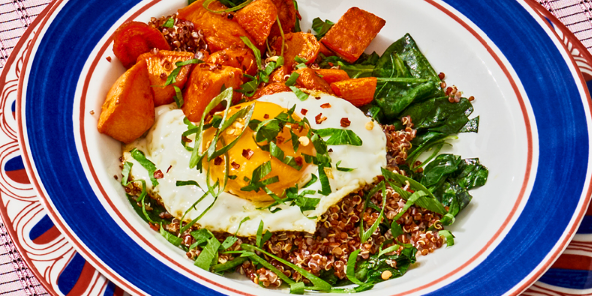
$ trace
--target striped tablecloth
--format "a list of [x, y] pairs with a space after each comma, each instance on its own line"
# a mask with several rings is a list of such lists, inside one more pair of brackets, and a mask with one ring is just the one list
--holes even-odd
[[[6, 230], [3, 224], [0, 220], [0, 296], [27, 295], [48, 295], [48, 294], [23, 261]], [[0, 72], [20, 37], [51, 0], [0, 0]], [[549, 11], [571, 30], [587, 49], [592, 53], [592, 0], [537, 0], [545, 9]]]

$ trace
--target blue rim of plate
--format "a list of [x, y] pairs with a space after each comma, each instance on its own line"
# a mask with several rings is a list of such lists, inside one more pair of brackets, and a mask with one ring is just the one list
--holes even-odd
[[[511, 64], [527, 94], [538, 132], [539, 147], [538, 168], [530, 198], [517, 220], [501, 242], [486, 259], [457, 280], [433, 292], [442, 295], [504, 294], [509, 291], [524, 289], [542, 274], [541, 263], [549, 265], [553, 258], [546, 258], [550, 252], [557, 252], [557, 244], [567, 245], [583, 213], [580, 197], [589, 199], [591, 192], [582, 192], [587, 188], [588, 158], [590, 153], [588, 123], [586, 112], [578, 86], [582, 86], [582, 81], [574, 81], [574, 74], [552, 39], [520, 4], [512, 0], [484, 1], [444, 0], [446, 4], [457, 10], [484, 32]], [[62, 110], [73, 110], [77, 84], [88, 56], [114, 23], [136, 5], [138, 1], [89, 0], [67, 2], [55, 16], [40, 42], [29, 71], [25, 103], [20, 109], [24, 111], [25, 122], [18, 122], [27, 132], [26, 145], [28, 164], [35, 163], [35, 182], [42, 199], [52, 199], [47, 211], [82, 253], [90, 255], [82, 249], [88, 249], [99, 260], [91, 260], [111, 278], [123, 275], [124, 280], [114, 280], [119, 284], [140, 293], [155, 295], [181, 294], [190, 291], [197, 294], [210, 295], [214, 292], [164, 264], [153, 257], [123, 232], [94, 194], [85, 174], [75, 142], [76, 136], [72, 113]], [[559, 196], [562, 206], [557, 206]]]

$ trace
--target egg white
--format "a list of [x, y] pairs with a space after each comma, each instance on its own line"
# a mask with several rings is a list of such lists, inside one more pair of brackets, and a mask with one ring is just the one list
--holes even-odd
[[[272, 213], [268, 210], [258, 210], [258, 205], [228, 193], [221, 193], [210, 210], [195, 224], [213, 231], [235, 233], [240, 223], [244, 218], [249, 217], [241, 226], [238, 232], [240, 236], [255, 236], [261, 220], [268, 231], [302, 231], [314, 233], [316, 229], [316, 222], [327, 209], [341, 200], [344, 196], [375, 180], [381, 173], [381, 167], [386, 166], [386, 137], [378, 124], [369, 124], [372, 120], [364, 115], [362, 111], [343, 99], [328, 95], [317, 97], [310, 96], [306, 101], [300, 101], [291, 91], [262, 97], [259, 101], [271, 102], [288, 109], [296, 105], [295, 115], [307, 118], [313, 129], [332, 128], [342, 128], [340, 123], [342, 118], [348, 118], [352, 124], [346, 128], [356, 133], [362, 140], [363, 146], [341, 145], [329, 145], [333, 168], [332, 172], [333, 178], [329, 179], [332, 191], [328, 196], [317, 193], [306, 197], [321, 199], [314, 210], [302, 212], [298, 206], [281, 205], [282, 210]], [[206, 175], [188, 167], [191, 154], [181, 144], [182, 133], [187, 130], [187, 125], [182, 121], [185, 117], [182, 111], [173, 104], [156, 108], [156, 122], [146, 136], [124, 147], [123, 160], [133, 163], [131, 175], [134, 180], [144, 179], [151, 194], [160, 198], [168, 211], [177, 218], [181, 217], [193, 204], [206, 193], [196, 185], [176, 186], [177, 181], [195, 180], [202, 188], [206, 188]], [[146, 170], [128, 152], [136, 147], [163, 172], [164, 178], [158, 179], [159, 185], [153, 188]], [[190, 221], [199, 216], [215, 199], [207, 194], [204, 199], [188, 212], [184, 220]], [[317, 167], [311, 164], [302, 176], [309, 179], [311, 173], [317, 174]], [[304, 190], [321, 190], [321, 183], [319, 180]], [[335, 164], [341, 160], [340, 167], [354, 168], [349, 172], [335, 170]], [[319, 113], [328, 118], [318, 125], [314, 119]], [[321, 108], [324, 103], [329, 103], [331, 108]], [[302, 114], [304, 108], [306, 115]]]

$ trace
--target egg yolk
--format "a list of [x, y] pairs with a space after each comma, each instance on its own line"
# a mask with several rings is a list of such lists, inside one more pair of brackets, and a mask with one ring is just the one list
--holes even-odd
[[[271, 161], [271, 172], [260, 180], [264, 180], [277, 176], [279, 181], [265, 186], [280, 197], [286, 188], [292, 187], [304, 178], [304, 173], [309, 164], [305, 162], [302, 154], [314, 155], [313, 144], [305, 140], [299, 144], [297, 151], [294, 151], [290, 130], [299, 137], [306, 136], [308, 132], [308, 127], [299, 128], [295, 125], [286, 124], [276, 137], [275, 142], [284, 153], [284, 157], [292, 156], [301, 167], [300, 171], [284, 163], [259, 147], [255, 141], [254, 131], [248, 127], [240, 134], [245, 124], [244, 120], [237, 120], [228, 128], [222, 132], [221, 137], [223, 141], [219, 140], [217, 144], [217, 150], [241, 136], [234, 146], [228, 151], [229, 167], [229, 176], [237, 176], [229, 179], [225, 191], [250, 201], [263, 202], [275, 200], [262, 189], [249, 191], [240, 190], [248, 185], [253, 176], [253, 171], [266, 162]], [[262, 122], [274, 118], [281, 113], [289, 111], [273, 103], [255, 101], [232, 106], [228, 113], [227, 118], [241, 109], [255, 103], [254, 111], [251, 120], [258, 120]], [[204, 169], [210, 169], [211, 179], [223, 182], [226, 165], [225, 157], [221, 156], [209, 162], [204, 159]], [[218, 129], [211, 128], [204, 131], [202, 142], [208, 146]], [[298, 121], [302, 120], [293, 113], [292, 118]], [[266, 145], [268, 141], [262, 141], [259, 145]]]

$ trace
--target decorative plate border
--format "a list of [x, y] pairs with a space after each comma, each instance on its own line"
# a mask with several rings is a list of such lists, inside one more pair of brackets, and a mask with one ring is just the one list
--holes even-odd
[[[22, 86], [20, 72], [24, 65], [23, 57], [29, 53], [31, 41], [38, 36], [39, 30], [35, 31], [36, 25], [46, 25], [48, 16], [52, 14], [60, 0], [50, 4], [36, 20], [22, 38], [0, 76], [0, 87], [2, 96], [0, 102], [1, 117], [0, 126], [0, 163], [2, 164], [0, 173], [0, 199], [4, 206], [0, 212], [7, 228], [21, 254], [34, 273], [49, 292], [55, 295], [63, 295], [76, 292], [87, 295], [118, 295], [123, 292], [108, 282], [79, 257], [47, 217], [21, 168], [22, 162], [16, 141], [14, 113], [14, 97]], [[581, 43], [558, 21], [535, 2], [530, 0], [525, 0], [540, 14], [553, 22], [559, 39], [565, 43], [586, 78], [592, 78], [592, 59]], [[524, 294], [533, 295], [545, 294], [560, 295], [571, 295], [563, 288], [539, 282]], [[589, 241], [579, 242], [577, 235], [568, 250], [591, 249]], [[583, 291], [573, 290], [574, 295], [581, 295]], [[71, 281], [78, 271], [78, 281]], [[65, 282], [70, 283], [70, 290], [63, 290], [69, 287]], [[591, 252], [584, 257], [592, 257]], [[556, 264], [561, 262], [561, 257]]]

